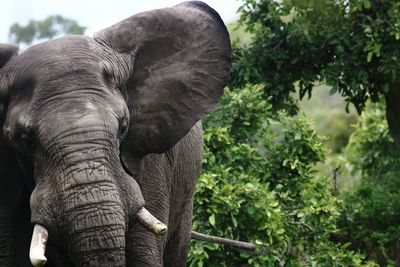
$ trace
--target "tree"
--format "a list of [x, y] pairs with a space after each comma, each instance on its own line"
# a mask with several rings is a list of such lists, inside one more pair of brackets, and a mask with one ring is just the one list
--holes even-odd
[[[204, 120], [205, 142], [205, 151], [202, 172], [197, 185], [194, 203], [194, 229], [214, 235], [253, 242], [260, 245], [260, 250], [255, 255], [243, 253], [215, 244], [207, 244], [199, 242], [192, 244], [188, 266], [364, 266], [362, 256], [330, 241], [330, 236], [336, 232], [336, 220], [338, 216], [338, 200], [333, 196], [329, 178], [315, 174], [315, 165], [324, 159], [324, 152], [320, 138], [311, 127], [305, 116], [291, 117], [282, 112], [276, 117], [271, 110], [271, 104], [264, 100], [263, 85], [248, 86], [235, 90], [226, 90], [220, 102], [221, 106]], [[368, 266], [374, 266], [372, 262]]]
[[234, 47], [234, 63], [231, 82], [232, 87], [242, 86], [247, 83], [263, 83], [266, 96], [277, 109], [285, 108], [293, 113], [296, 111], [295, 102], [291, 94], [298, 85], [301, 99], [307, 94], [311, 96], [315, 82], [325, 82], [332, 87], [332, 93], [339, 92], [348, 102], [354, 104], [359, 114], [363, 109], [367, 100], [377, 101], [382, 94], [386, 98], [388, 123], [395, 140], [400, 144], [400, 90], [397, 86], [400, 82], [400, 64], [398, 64], [400, 52], [400, 2], [396, 0], [357, 0], [353, 1], [343, 0], [334, 1], [326, 0], [284, 0], [280, 1], [268, 0], [245, 0], [240, 10], [241, 14], [240, 23], [254, 36], [249, 47]]
[[18, 23], [14, 23], [10, 28], [9, 33], [9, 37], [10, 41], [16, 43], [29, 45], [36, 41], [44, 39], [52, 39], [57, 36], [67, 34], [71, 34], [82, 35], [87, 27], [80, 26], [76, 21], [66, 18], [60, 15], [54, 15], [50, 16], [43, 20], [30, 20], [26, 26], [22, 26]]

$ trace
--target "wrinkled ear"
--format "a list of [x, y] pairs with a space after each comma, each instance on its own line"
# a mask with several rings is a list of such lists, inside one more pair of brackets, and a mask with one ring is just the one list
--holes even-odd
[[229, 74], [231, 59], [231, 50], [229, 36], [225, 26], [217, 12], [202, 2], [193, 1], [180, 4], [170, 8], [160, 9], [137, 14], [95, 34], [94, 39], [121, 54], [127, 54], [131, 56], [133, 65], [131, 73], [126, 83], [126, 89], [128, 97], [128, 106], [131, 114], [128, 145], [122, 146], [122, 156], [127, 157], [126, 152], [140, 156], [150, 153], [162, 153], [176, 144], [183, 136], [187, 134], [194, 124], [214, 108], [223, 92], [223, 88], [226, 84]]
[[15, 206], [20, 195], [20, 187], [21, 175], [15, 155], [11, 148], [3, 137], [3, 119], [5, 115], [5, 108], [8, 104], [3, 101], [5, 101], [7, 93], [2, 85], [2, 69], [10, 59], [18, 53], [18, 46], [9, 44], [0, 44], [0, 205], [5, 206]]
[[18, 53], [19, 49], [19, 48], [17, 45], [13, 44], [0, 44], [0, 69], [15, 55]]
[[[0, 72], [1, 74], [1, 70], [6, 63], [14, 56], [18, 54], [19, 48], [17, 45], [13, 44], [0, 44]], [[2, 126], [4, 114], [4, 108], [6, 103], [4, 103], [7, 92], [6, 92], [1, 83], [1, 75], [0, 78], [0, 126], [2, 130]]]
[[14, 56], [18, 54], [19, 48], [17, 45], [13, 44], [0, 44], [0, 131], [1, 129], [0, 138], [2, 137], [3, 121], [3, 119], [5, 115], [5, 110], [4, 110], [6, 105], [5, 100], [6, 102], [6, 96], [8, 92], [6, 92], [1, 80], [2, 70], [2, 69], [10, 59]]

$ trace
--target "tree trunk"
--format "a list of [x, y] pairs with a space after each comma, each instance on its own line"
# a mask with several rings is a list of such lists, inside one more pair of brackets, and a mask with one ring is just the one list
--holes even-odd
[[397, 88], [393, 88], [385, 95], [386, 105], [386, 116], [390, 132], [392, 136], [396, 143], [396, 147], [400, 149], [400, 90], [396, 89]]

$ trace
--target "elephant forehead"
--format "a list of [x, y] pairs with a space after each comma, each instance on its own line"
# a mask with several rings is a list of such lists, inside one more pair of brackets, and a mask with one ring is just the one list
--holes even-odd
[[97, 111], [98, 108], [90, 101], [87, 101], [85, 105], [85, 108], [90, 111]]
[[31, 47], [19, 55], [19, 58], [26, 64], [32, 63], [32, 64], [48, 60], [53, 61], [68, 61], [72, 59], [79, 60], [87, 60], [93, 52], [90, 47], [91, 38], [83, 36], [66, 36], [64, 37], [44, 42]]
[[11, 96], [23, 94], [23, 96], [30, 95], [34, 91], [40, 94], [43, 93], [43, 97], [46, 98], [54, 92], [58, 93], [66, 88], [78, 85], [89, 87], [96, 86], [96, 82], [100, 81], [102, 73], [99, 67], [98, 60], [99, 54], [94, 46], [88, 43], [93, 43], [93, 40], [87, 37], [79, 36], [70, 36], [50, 41], [33, 46], [14, 58], [11, 63], [1, 70], [1, 85], [3, 92], [8, 92]]
[[106, 135], [112, 137], [116, 134], [118, 127], [118, 121], [116, 117], [104, 110], [99, 109], [89, 102], [85, 103], [82, 103], [68, 110], [61, 107], [54, 110], [49, 110], [47, 114], [40, 119], [39, 125], [39, 131], [40, 139], [45, 142], [50, 139], [64, 139], [63, 136], [74, 139], [78, 137], [82, 140], [88, 140], [92, 138], [106, 137]]
[[69, 36], [46, 42], [33, 46], [17, 56], [16, 60], [12, 65], [13, 69], [10, 71], [15, 73], [16, 78], [23, 79], [29, 76], [33, 78], [37, 81], [55, 81], [69, 75], [77, 76], [81, 74], [86, 75], [99, 72], [97, 68], [98, 54], [93, 50], [93, 46], [90, 45], [91, 39], [87, 37], [79, 36]]
[[93, 102], [89, 100], [81, 99], [83, 100], [73, 100], [67, 100], [63, 102], [60, 102], [58, 106], [51, 109], [43, 109], [41, 113], [43, 120], [53, 122], [51, 123], [65, 125], [65, 127], [76, 126], [80, 126], [101, 125], [113, 123], [114, 120], [117, 120], [117, 117], [113, 114], [111, 109], [102, 107], [99, 103]]

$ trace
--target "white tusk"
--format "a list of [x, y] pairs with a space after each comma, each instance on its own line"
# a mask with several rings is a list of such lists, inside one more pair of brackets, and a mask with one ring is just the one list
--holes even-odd
[[48, 232], [43, 226], [36, 224], [35, 224], [33, 232], [32, 237], [29, 255], [30, 259], [31, 262], [34, 267], [40, 267], [44, 266], [47, 261], [47, 259], [45, 256], [46, 245], [48, 238]]
[[167, 231], [167, 226], [152, 215], [148, 210], [143, 207], [139, 210], [137, 214], [138, 220], [142, 225], [155, 234], [160, 236], [165, 234]]

